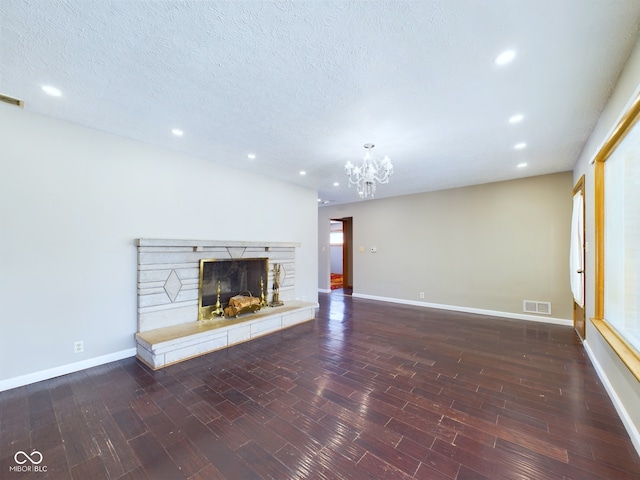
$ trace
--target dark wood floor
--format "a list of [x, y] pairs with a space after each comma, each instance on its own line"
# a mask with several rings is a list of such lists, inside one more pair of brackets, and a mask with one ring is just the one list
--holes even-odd
[[[381, 303], [339, 295], [321, 294], [321, 306], [317, 320], [247, 344], [197, 358], [154, 373], [132, 358], [0, 394], [0, 478], [150, 479], [406, 479], [640, 479], [640, 460], [572, 328]], [[41, 452], [47, 472], [16, 473], [16, 453], [22, 451], [37, 459], [34, 449]]]

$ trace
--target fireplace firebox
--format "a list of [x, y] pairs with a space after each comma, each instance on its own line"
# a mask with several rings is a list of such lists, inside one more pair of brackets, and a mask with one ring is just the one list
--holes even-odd
[[198, 320], [210, 320], [215, 314], [216, 307], [218, 300], [220, 306], [225, 307], [232, 296], [243, 294], [259, 298], [266, 292], [269, 267], [269, 258], [245, 258], [241, 259], [201, 259], [200, 264]]

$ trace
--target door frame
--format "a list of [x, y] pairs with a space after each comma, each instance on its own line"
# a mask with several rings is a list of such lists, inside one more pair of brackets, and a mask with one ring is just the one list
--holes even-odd
[[346, 217], [341, 219], [343, 226], [343, 282], [344, 288], [353, 289], [353, 244], [352, 240], [353, 234], [353, 217]]
[[342, 222], [343, 242], [342, 248], [343, 276], [343, 289], [353, 289], [353, 217], [346, 217], [342, 218], [330, 218], [331, 222]]

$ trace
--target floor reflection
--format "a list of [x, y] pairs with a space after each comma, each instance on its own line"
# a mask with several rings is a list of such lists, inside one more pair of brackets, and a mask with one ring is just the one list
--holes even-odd
[[327, 333], [326, 337], [327, 347], [334, 351], [336, 355], [343, 356], [348, 356], [351, 348], [347, 344], [348, 334], [351, 330], [352, 308], [352, 298], [349, 296], [339, 295], [333, 293], [329, 294], [319, 294], [320, 314], [329, 321], [324, 323]]
[[330, 321], [344, 322], [349, 316], [349, 311], [351, 310], [352, 302], [352, 297], [338, 294], [332, 292], [331, 294], [320, 296], [319, 302], [321, 306], [321, 311], [327, 312]]

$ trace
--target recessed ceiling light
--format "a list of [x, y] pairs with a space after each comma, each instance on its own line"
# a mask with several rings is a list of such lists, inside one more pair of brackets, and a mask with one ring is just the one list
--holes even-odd
[[306, 171], [303, 170], [298, 173], [302, 176], [306, 175]]
[[63, 93], [57, 88], [49, 85], [45, 85], [40, 88], [44, 91], [44, 92], [51, 96], [60, 97]]
[[256, 158], [256, 155], [254, 154], [248, 154], [248, 159], [251, 159], [252, 160]]
[[322, 201], [319, 197], [317, 200], [318, 203], [322, 202]]
[[176, 136], [183, 136], [184, 132], [180, 129], [175, 128], [171, 130], [171, 133], [175, 135]]
[[339, 182], [334, 182], [333, 185], [334, 187], [338, 187], [340, 184]]
[[519, 168], [523, 168], [527, 166], [527, 163], [523, 163], [525, 162], [518, 164], [517, 167]]
[[514, 59], [516, 54], [515, 50], [506, 50], [500, 54], [494, 59], [494, 63], [497, 65], [501, 66], [505, 65], [509, 63]]
[[513, 124], [518, 123], [522, 121], [524, 117], [522, 114], [515, 114], [509, 118], [509, 123]]
[[514, 144], [514, 149], [520, 150], [526, 148], [526, 143], [522, 142], [515, 145]]

